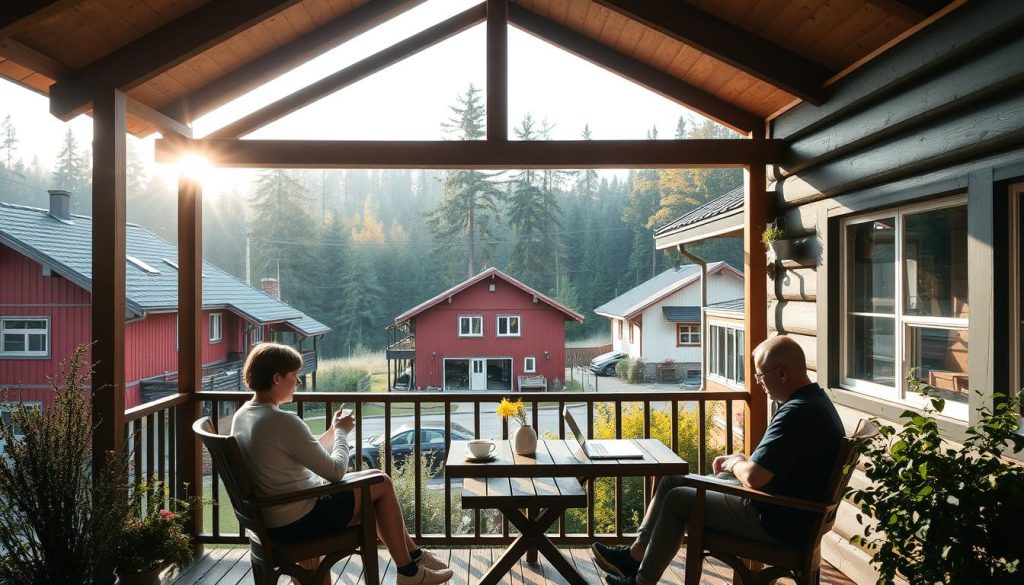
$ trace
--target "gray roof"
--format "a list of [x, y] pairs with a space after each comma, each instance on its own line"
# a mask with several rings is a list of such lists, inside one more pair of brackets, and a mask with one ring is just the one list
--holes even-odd
[[[0, 242], [50, 268], [86, 290], [91, 290], [92, 222], [89, 216], [72, 215], [70, 221], [62, 221], [50, 216], [47, 210], [0, 202]], [[138, 316], [146, 312], [177, 310], [177, 272], [178, 250], [175, 246], [136, 224], [126, 224], [126, 263], [126, 302], [129, 313]], [[228, 308], [257, 323], [287, 322], [306, 335], [326, 333], [329, 328], [283, 302], [243, 283], [214, 265], [203, 261], [203, 308]], [[138, 259], [144, 266], [131, 260]]]
[[741, 317], [744, 315], [745, 303], [745, 299], [742, 297], [736, 299], [715, 303], [708, 304], [705, 309], [707, 311], [712, 311], [720, 313], [734, 313]]
[[[665, 296], [678, 290], [689, 283], [699, 280], [700, 274], [700, 267], [696, 265], [683, 265], [676, 268], [671, 268], [600, 306], [594, 310], [597, 314], [610, 317], [623, 318], [638, 312]], [[707, 264], [709, 273], [721, 266], [724, 262], [715, 262]]]
[[657, 235], [676, 230], [742, 207], [744, 203], [744, 195], [743, 188], [739, 187], [690, 211], [666, 225], [659, 228], [654, 232]]
[[662, 306], [663, 314], [668, 322], [681, 323], [699, 323], [701, 320], [701, 312], [699, 306]]

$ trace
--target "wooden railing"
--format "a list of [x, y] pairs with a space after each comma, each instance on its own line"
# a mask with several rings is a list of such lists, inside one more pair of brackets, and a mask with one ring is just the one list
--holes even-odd
[[196, 493], [186, 494], [182, 488], [177, 467], [177, 453], [180, 446], [178, 432], [178, 406], [185, 404], [192, 398], [186, 394], [173, 394], [126, 410], [124, 416], [124, 430], [131, 467], [132, 479], [137, 483], [159, 481], [172, 491], [171, 495], [182, 498]]
[[[472, 436], [488, 438], [509, 438], [508, 421], [499, 422], [493, 408], [503, 395], [492, 392], [425, 393], [364, 393], [317, 392], [296, 394], [291, 409], [317, 430], [329, 427], [332, 412], [343, 403], [353, 410], [357, 420], [352, 458], [356, 469], [363, 467], [367, 423], [379, 428], [384, 437], [379, 464], [389, 475], [397, 471], [392, 458], [391, 436], [405, 418], [415, 431], [411, 462], [408, 458], [401, 471], [407, 475], [412, 464], [414, 500], [410, 531], [419, 543], [440, 545], [509, 543], [512, 539], [507, 523], [494, 517], [482, 517], [480, 511], [461, 512], [458, 486], [442, 473], [424, 468], [422, 434], [425, 418], [435, 419], [451, 430], [454, 417], [466, 421]], [[598, 392], [516, 393], [528, 406], [528, 417], [541, 436], [566, 438], [565, 424], [560, 413], [565, 406], [585, 410], [586, 433], [593, 438], [596, 429], [601, 437], [630, 438], [659, 438], [690, 461], [692, 472], [705, 473], [716, 453], [730, 453], [743, 442], [734, 429], [734, 401], [746, 401], [746, 391], [703, 392]], [[643, 507], [649, 502], [652, 478], [596, 480], [614, 483], [614, 528], [610, 532], [597, 530], [595, 484], [588, 485], [588, 505], [585, 513], [570, 511], [560, 519], [554, 541], [581, 544], [598, 539], [627, 542], [624, 515], [637, 511], [623, 508], [624, 482], [643, 482]], [[216, 475], [207, 464], [202, 480], [204, 498], [215, 503], [204, 510], [208, 517], [199, 540], [206, 543], [245, 543], [245, 536], [225, 527], [229, 524], [236, 526], [231, 507]], [[228, 433], [232, 412], [252, 395], [245, 392], [200, 392], [203, 413], [218, 413], [213, 417], [219, 432]], [[429, 492], [443, 491], [443, 525], [440, 530], [424, 530], [424, 485]], [[134, 419], [147, 418], [142, 428], [153, 425], [149, 418], [161, 411], [155, 406], [137, 410]], [[567, 516], [571, 513], [578, 530], [567, 530]], [[692, 423], [696, 429], [680, 426], [681, 417]], [[450, 433], [445, 433], [445, 453], [452, 438]], [[488, 534], [486, 528], [499, 528], [500, 532]], [[459, 520], [460, 526], [453, 526], [453, 518]]]

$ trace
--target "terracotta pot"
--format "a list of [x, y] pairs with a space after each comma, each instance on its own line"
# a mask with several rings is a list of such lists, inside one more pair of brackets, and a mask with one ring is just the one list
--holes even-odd
[[124, 574], [118, 571], [117, 575], [118, 579], [118, 585], [161, 585], [160, 577], [163, 567], [159, 566], [148, 571], [131, 573]]
[[530, 425], [522, 425], [514, 432], [513, 436], [514, 450], [516, 454], [523, 455], [531, 455], [536, 452], [538, 436], [535, 429]]

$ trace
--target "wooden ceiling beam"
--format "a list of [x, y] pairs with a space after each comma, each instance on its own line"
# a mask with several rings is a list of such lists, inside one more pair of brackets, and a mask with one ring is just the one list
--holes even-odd
[[209, 134], [209, 138], [237, 138], [256, 130], [341, 89], [422, 51], [484, 21], [486, 17], [486, 3], [481, 3], [399, 42], [375, 54], [332, 74]]
[[126, 100], [127, 114], [144, 122], [153, 128], [165, 135], [169, 133], [178, 135], [189, 139], [193, 136], [191, 127], [181, 121], [168, 116], [126, 95]]
[[704, 116], [744, 134], [764, 127], [764, 120], [758, 116], [609, 47], [517, 5], [508, 6], [510, 23], [520, 29], [560, 48], [660, 95], [696, 111]]
[[693, 47], [753, 76], [815, 105], [820, 105], [824, 100], [823, 84], [833, 73], [821, 65], [686, 3], [667, 0], [594, 0], [600, 4], [615, 12], [660, 32], [673, 39]]
[[113, 88], [125, 91], [133, 88], [163, 73], [227, 39], [292, 6], [301, 0], [213, 0], [105, 56], [61, 78], [50, 89], [50, 113], [65, 121], [86, 110], [93, 96]]
[[54, 80], [58, 79], [69, 71], [69, 68], [45, 55], [10, 38], [0, 38], [0, 56], [32, 70]]
[[903, 18], [916, 21], [931, 16], [940, 10], [949, 3], [945, 0], [869, 0], [867, 1], [890, 13]]
[[487, 0], [486, 73], [487, 79], [486, 135], [489, 140], [508, 140], [508, 0]]
[[185, 153], [200, 154], [216, 166], [227, 168], [342, 168], [403, 169], [420, 168], [443, 169], [535, 169], [730, 167], [748, 166], [750, 161], [765, 160], [770, 164], [780, 162], [787, 148], [784, 141], [772, 139], [724, 139], [565, 141], [382, 141], [264, 140], [205, 139], [195, 140], [164, 138], [156, 141], [156, 161], [173, 164]]
[[16, 35], [72, 6], [82, 0], [8, 0], [0, 5], [0, 39]]
[[300, 65], [422, 3], [427, 0], [376, 0], [362, 5], [336, 18], [320, 27], [229, 73], [217, 78], [161, 109], [164, 114], [188, 123]]

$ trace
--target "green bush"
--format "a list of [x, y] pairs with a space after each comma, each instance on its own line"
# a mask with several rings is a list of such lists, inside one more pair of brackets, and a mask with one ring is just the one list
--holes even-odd
[[[421, 475], [419, 483], [422, 532], [426, 534], [444, 534], [445, 511], [444, 500], [445, 494], [443, 489], [428, 489], [428, 480], [433, 477], [443, 477], [443, 468], [439, 467], [430, 472], [430, 461], [428, 455], [421, 454], [420, 461]], [[416, 492], [415, 458], [409, 457], [400, 464], [393, 467], [391, 478], [409, 533], [415, 533]], [[466, 533], [472, 520], [472, 514], [463, 511], [460, 504], [461, 498], [458, 490], [452, 490], [451, 513], [453, 534]]]
[[341, 367], [343, 368], [334, 368], [318, 371], [317, 376], [317, 387], [319, 391], [336, 392], [353, 392], [358, 391], [358, 382], [370, 373], [366, 370], [361, 368]]
[[644, 362], [642, 358], [629, 358], [627, 357], [619, 361], [616, 366], [616, 374], [618, 378], [629, 383], [639, 383], [643, 381], [644, 377]]
[[625, 358], [617, 362], [615, 369], [616, 377], [624, 381], [629, 381], [630, 364], [631, 360], [629, 358]]

